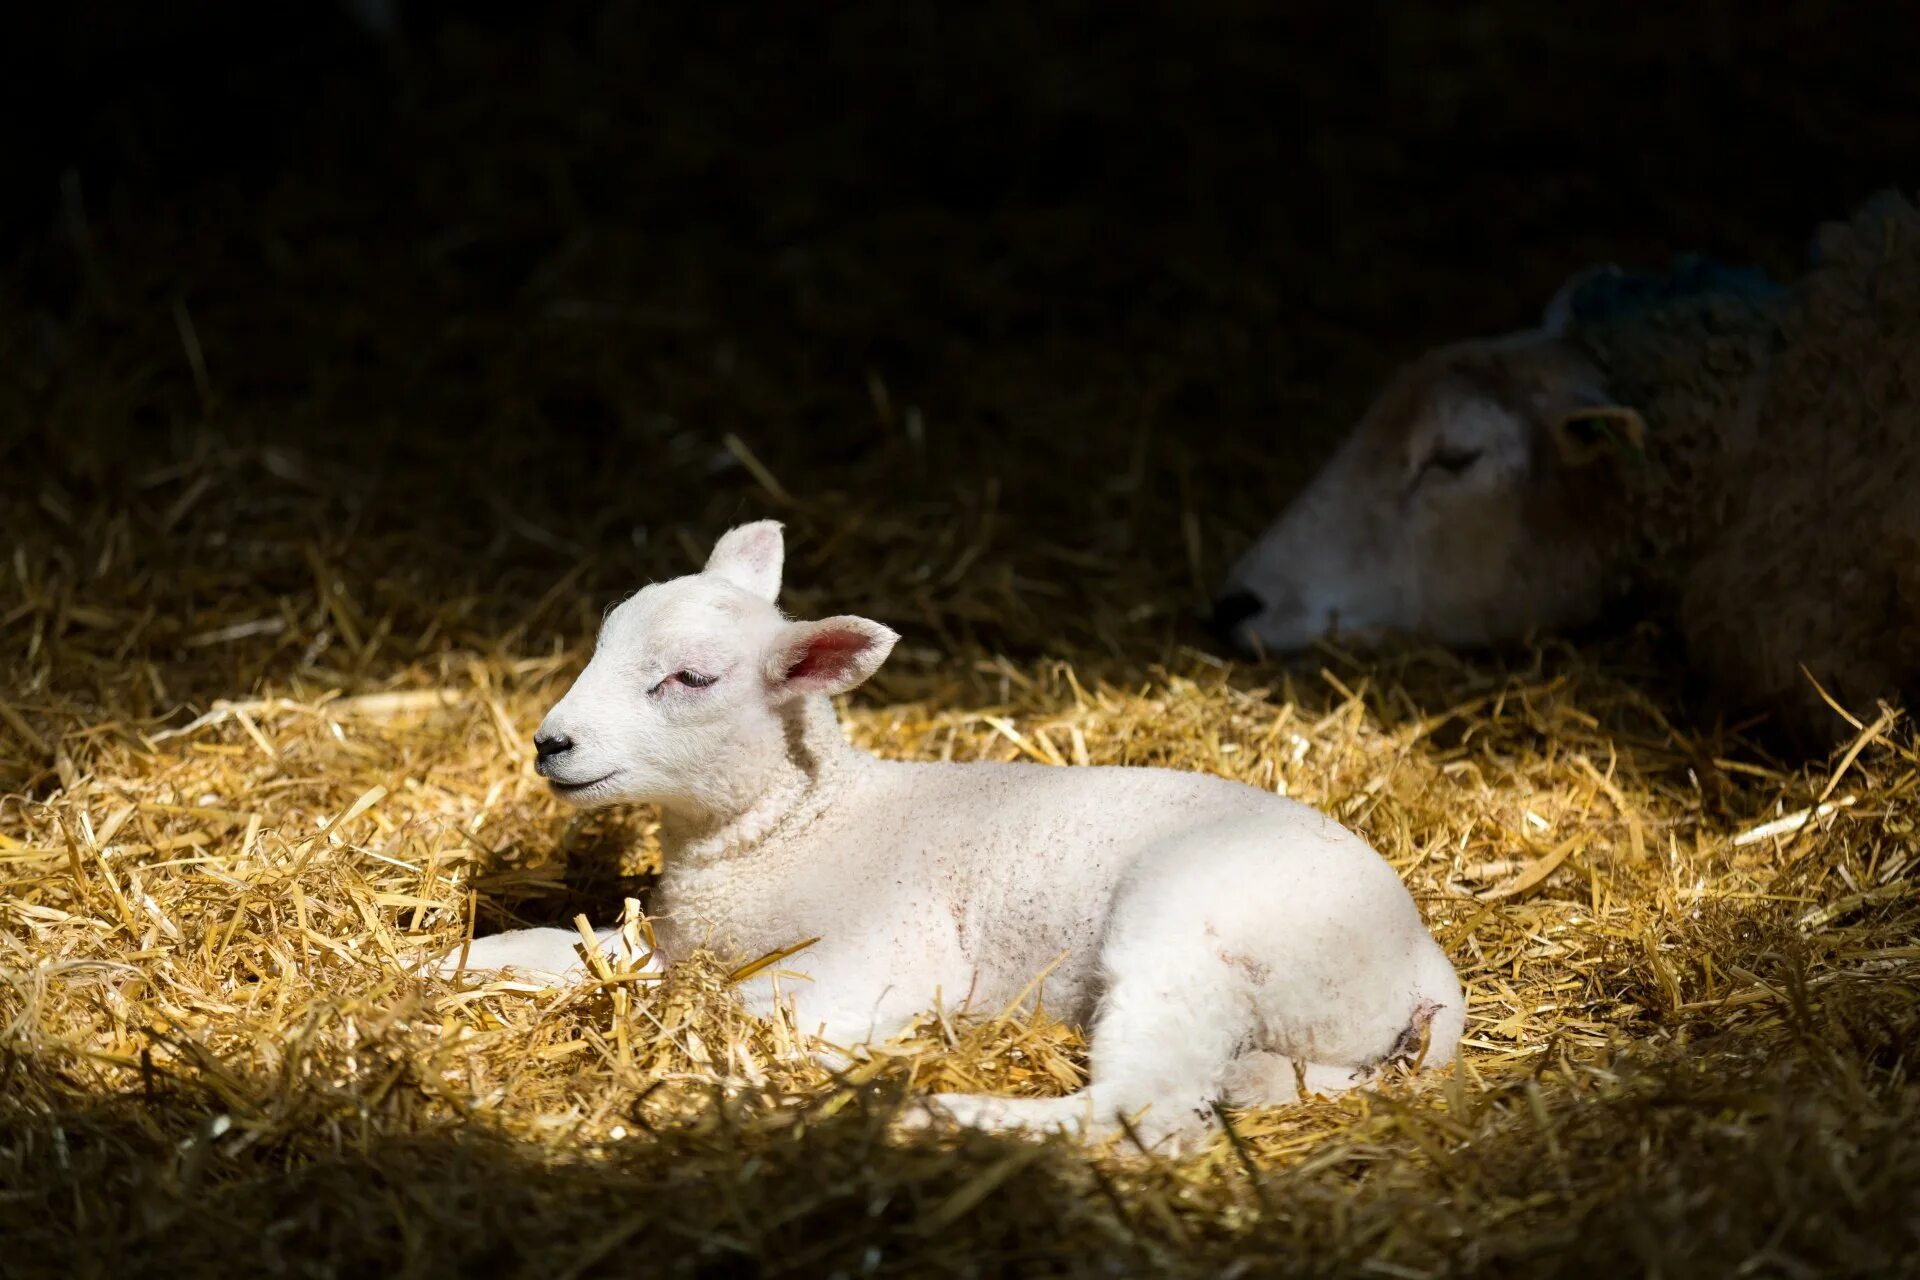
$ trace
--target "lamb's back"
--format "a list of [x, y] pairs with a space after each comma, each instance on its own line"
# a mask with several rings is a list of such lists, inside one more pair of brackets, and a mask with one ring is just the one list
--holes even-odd
[[1152, 768], [1067, 767], [982, 762], [966, 764], [886, 764], [877, 771], [863, 804], [865, 834], [926, 886], [929, 903], [952, 920], [962, 946], [987, 981], [1020, 984], [1064, 954], [1046, 989], [1055, 1007], [1093, 990], [1095, 961], [1115, 895], [1146, 853], [1183, 833], [1218, 828], [1222, 838], [1271, 840], [1275, 859], [1285, 858], [1290, 844], [1306, 850], [1351, 837], [1311, 808], [1211, 775]]

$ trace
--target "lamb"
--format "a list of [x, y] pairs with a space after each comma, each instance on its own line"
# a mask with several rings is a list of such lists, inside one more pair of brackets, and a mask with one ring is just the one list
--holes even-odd
[[1819, 746], [1850, 730], [1799, 668], [1846, 706], [1920, 695], [1920, 289], [1920, 212], [1904, 197], [1885, 193], [1817, 236], [1815, 265], [1790, 287], [1688, 258], [1663, 277], [1602, 269], [1567, 282], [1538, 329], [1435, 349], [1396, 375], [1343, 446], [1232, 569], [1214, 606], [1214, 628], [1244, 652], [1296, 650], [1334, 631], [1347, 638], [1400, 630], [1463, 646], [1590, 624], [1619, 602], [1639, 598], [1670, 614], [1709, 693], [1726, 709], [1764, 711], [1789, 745]]
[[[788, 622], [776, 607], [785, 550], [780, 525], [767, 521], [735, 528], [720, 540], [702, 572], [646, 587], [608, 615], [587, 668], [539, 727], [537, 768], [564, 801], [583, 808], [630, 802], [660, 806], [664, 867], [649, 914], [667, 962], [701, 947], [746, 960], [818, 937], [786, 964], [808, 980], [748, 979], [742, 997], [763, 1017], [789, 998], [797, 1026], [847, 1049], [893, 1034], [935, 1007], [1006, 1007], [1043, 974], [1048, 1009], [1091, 1029], [1091, 1082], [1079, 1094], [1054, 1100], [942, 1095], [924, 1113], [978, 1126], [1108, 1133], [1124, 1114], [1147, 1141], [1175, 1146], [1204, 1132], [1215, 1103], [1270, 1104], [1364, 1084], [1389, 1063], [1437, 1067], [1453, 1060], [1466, 1013], [1460, 981], [1394, 870], [1361, 839], [1311, 808], [1233, 781], [1161, 769], [882, 761], [847, 743], [829, 698], [858, 686], [878, 668], [899, 637], [859, 616]], [[575, 932], [534, 928], [475, 940], [466, 967], [562, 976], [578, 972]]]

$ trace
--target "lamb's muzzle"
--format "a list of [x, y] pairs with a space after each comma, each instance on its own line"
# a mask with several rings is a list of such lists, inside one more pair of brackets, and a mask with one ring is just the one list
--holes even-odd
[[[1056, 960], [1043, 989], [1048, 1008], [1091, 1029], [1091, 1083], [1066, 1099], [937, 1098], [939, 1113], [983, 1125], [1108, 1129], [1124, 1114], [1152, 1139], [1203, 1127], [1218, 1101], [1253, 1104], [1352, 1087], [1407, 1052], [1409, 1029], [1419, 1023], [1427, 1067], [1451, 1062], [1465, 1022], [1460, 983], [1393, 870], [1357, 837], [1314, 810], [1241, 784], [1169, 770], [884, 762], [847, 745], [828, 699], [860, 684], [880, 665], [898, 637], [862, 617], [789, 622], [774, 605], [783, 553], [777, 524], [738, 528], [721, 540], [703, 572], [645, 589], [610, 613], [587, 668], [542, 725], [541, 739], [571, 746], [542, 754], [542, 770], [575, 805], [646, 802], [661, 807], [664, 871], [649, 909], [668, 957], [708, 944], [745, 961], [816, 936], [819, 940], [786, 964], [812, 979], [778, 992], [770, 976], [743, 983], [745, 999], [764, 1014], [789, 997], [801, 1027], [844, 1049], [897, 1032], [919, 1013], [967, 999], [1001, 1009]], [[468, 967], [506, 966], [562, 976], [576, 966], [574, 932], [550, 929], [476, 940]]]

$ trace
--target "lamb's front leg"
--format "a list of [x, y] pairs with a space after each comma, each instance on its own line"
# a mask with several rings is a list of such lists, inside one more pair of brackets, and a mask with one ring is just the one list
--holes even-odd
[[[510, 972], [535, 980], [561, 985], [578, 982], [587, 976], [588, 970], [581, 952], [584, 940], [578, 930], [558, 928], [527, 928], [474, 939], [466, 953], [464, 966], [459, 948], [425, 967], [425, 971], [446, 979], [460, 973]], [[620, 930], [616, 927], [594, 931], [599, 952], [611, 961], [619, 961], [621, 947]], [[648, 959], [641, 972], [659, 972], [665, 967], [657, 950]]]

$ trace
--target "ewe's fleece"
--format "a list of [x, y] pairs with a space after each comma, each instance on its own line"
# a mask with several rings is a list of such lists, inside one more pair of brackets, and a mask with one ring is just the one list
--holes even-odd
[[1871, 714], [1873, 699], [1899, 697], [1920, 702], [1920, 210], [1899, 195], [1875, 199], [1849, 222], [1824, 228], [1818, 239], [1818, 264], [1797, 283], [1769, 364], [1752, 444], [1712, 472], [1689, 531], [1700, 551], [1680, 584], [1680, 620], [1691, 656], [1700, 670], [1741, 701], [1770, 704], [1789, 726], [1812, 737], [1849, 732], [1801, 674], [1802, 665], [1845, 705]]

